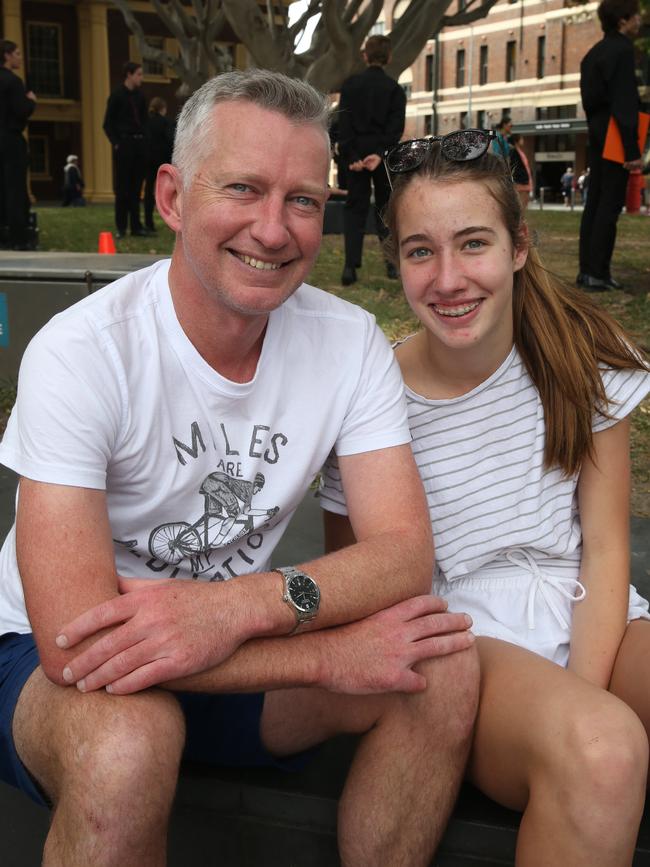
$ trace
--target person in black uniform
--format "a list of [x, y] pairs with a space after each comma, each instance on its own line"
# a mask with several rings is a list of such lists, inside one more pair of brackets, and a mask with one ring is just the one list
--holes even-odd
[[35, 107], [36, 98], [32, 90], [26, 91], [22, 79], [13, 71], [20, 68], [22, 61], [21, 50], [14, 41], [0, 39], [0, 54], [2, 58], [0, 69], [0, 226], [3, 230], [2, 246], [17, 249], [32, 249], [28, 236], [29, 199], [27, 189], [28, 154], [26, 141], [22, 133]]
[[[380, 216], [391, 194], [386, 172], [382, 164], [383, 155], [386, 149], [399, 142], [404, 129], [406, 98], [402, 87], [385, 73], [383, 67], [390, 61], [391, 45], [388, 36], [374, 35], [367, 38], [362, 55], [368, 67], [364, 72], [350, 77], [343, 83], [338, 115], [339, 123], [339, 151], [341, 159], [348, 166], [347, 179], [347, 198], [344, 213], [345, 261], [341, 282], [347, 286], [357, 281], [356, 268], [361, 266], [364, 232], [370, 200], [371, 184], [374, 189], [375, 213], [378, 236], [382, 239], [388, 234]], [[387, 272], [390, 277], [397, 276], [394, 267], [387, 264]]]
[[148, 234], [143, 228], [140, 218], [140, 194], [146, 170], [146, 155], [145, 138], [147, 123], [146, 101], [141, 91], [143, 72], [141, 64], [129, 61], [123, 65], [124, 82], [114, 90], [108, 99], [103, 128], [113, 147], [114, 155], [114, 178], [116, 235], [119, 239], [125, 235], [129, 221], [132, 235], [142, 236]]
[[153, 216], [155, 204], [155, 186], [158, 169], [160, 165], [171, 162], [173, 149], [175, 124], [167, 118], [167, 104], [161, 97], [154, 97], [149, 103], [149, 114], [147, 130], [147, 162], [144, 199], [145, 227], [151, 234], [156, 232]]
[[[632, 39], [637, 35], [641, 22], [638, 0], [603, 0], [597, 8], [604, 36], [584, 57], [581, 64], [581, 95], [588, 122], [591, 172], [589, 195], [583, 212], [580, 230], [580, 269], [575, 282], [588, 290], [600, 291], [621, 287], [611, 276], [610, 265], [615, 243], [617, 221], [624, 203], [629, 171], [642, 167], [638, 141], [638, 118], [639, 104]], [[601, 158], [609, 122], [612, 115], [617, 123], [623, 143], [625, 162], [621, 164]]]

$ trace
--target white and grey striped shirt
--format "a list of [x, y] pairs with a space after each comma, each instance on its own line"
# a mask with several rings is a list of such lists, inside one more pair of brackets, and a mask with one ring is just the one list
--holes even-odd
[[[413, 451], [427, 496], [436, 547], [436, 579], [452, 581], [465, 577], [499, 577], [514, 574], [519, 567], [505, 556], [514, 549], [526, 549], [545, 570], [560, 577], [577, 576], [580, 558], [581, 532], [576, 498], [577, 476], [566, 478], [560, 470], [543, 468], [545, 425], [541, 399], [515, 347], [496, 372], [471, 392], [453, 399], [429, 400], [406, 388]], [[611, 419], [595, 412], [593, 430], [603, 430], [629, 414], [650, 390], [650, 372], [606, 369], [602, 373], [610, 404], [607, 410]], [[336, 458], [332, 456], [324, 469], [321, 490], [322, 508], [341, 514], [347, 513]]]

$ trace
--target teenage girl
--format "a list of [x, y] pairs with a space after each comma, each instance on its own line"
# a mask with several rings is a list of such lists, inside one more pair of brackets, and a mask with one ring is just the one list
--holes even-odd
[[[394, 189], [385, 219], [390, 229], [389, 251], [399, 269], [408, 302], [424, 327], [395, 350], [405, 379], [414, 452], [427, 493], [437, 553], [432, 592], [447, 599], [449, 608], [471, 614], [482, 666], [481, 700], [468, 776], [487, 796], [522, 813], [516, 864], [598, 867], [630, 865], [645, 797], [650, 716], [650, 627], [647, 604], [629, 584], [629, 414], [650, 390], [650, 372], [626, 333], [584, 294], [560, 284], [542, 265], [522, 217], [520, 200], [503, 161], [488, 152], [489, 134], [464, 130], [443, 138], [403, 142], [386, 156]], [[325, 473], [323, 500], [330, 543], [334, 548], [350, 539], [335, 467]]]

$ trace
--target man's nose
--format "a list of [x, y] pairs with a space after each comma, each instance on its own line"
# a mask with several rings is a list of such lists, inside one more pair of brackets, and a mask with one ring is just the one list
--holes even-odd
[[265, 202], [261, 203], [259, 212], [251, 227], [251, 236], [267, 249], [279, 249], [285, 246], [290, 240], [290, 233], [288, 227], [288, 216], [286, 212], [286, 203], [282, 200], [269, 197]]

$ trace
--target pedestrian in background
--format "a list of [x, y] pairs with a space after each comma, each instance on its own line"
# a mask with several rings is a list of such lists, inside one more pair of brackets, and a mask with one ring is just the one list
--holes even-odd
[[36, 96], [31, 90], [27, 90], [22, 80], [15, 72], [22, 66], [22, 51], [14, 41], [0, 39], [0, 225], [3, 235], [0, 241], [3, 247], [21, 250], [31, 249], [28, 226], [29, 212], [29, 198], [27, 190], [28, 152], [23, 132], [36, 104]]
[[587, 201], [590, 176], [590, 169], [588, 166], [580, 175], [578, 178], [577, 185], [581, 195], [581, 201], [584, 206]]
[[[643, 168], [638, 142], [638, 120], [639, 104], [632, 39], [639, 33], [641, 22], [638, 0], [602, 0], [597, 10], [604, 36], [582, 59], [580, 84], [583, 105], [587, 116], [591, 168], [588, 199], [582, 216], [580, 231], [580, 262], [576, 283], [588, 290], [601, 291], [622, 287], [620, 283], [612, 278], [610, 267], [616, 238], [617, 220], [624, 204], [629, 171]], [[608, 126], [612, 116], [616, 121], [622, 140], [625, 162], [621, 164], [602, 158]]]
[[144, 203], [145, 229], [151, 233], [155, 233], [156, 229], [153, 217], [155, 205], [155, 186], [157, 173], [160, 165], [171, 162], [174, 142], [175, 125], [167, 116], [167, 105], [164, 99], [155, 96], [150, 102], [147, 129], [147, 162], [145, 182]]
[[567, 167], [560, 180], [562, 198], [566, 207], [570, 206], [572, 202], [572, 194], [575, 188], [575, 174], [572, 166], [567, 166]]
[[521, 202], [523, 210], [527, 208], [533, 186], [533, 180], [528, 159], [523, 147], [524, 141], [522, 134], [512, 134], [508, 140], [510, 148], [510, 163], [513, 181]]
[[[348, 168], [346, 183], [348, 192], [344, 213], [345, 261], [341, 279], [342, 285], [349, 285], [357, 281], [356, 269], [361, 266], [364, 235], [372, 188], [374, 195], [376, 230], [381, 241], [386, 237], [387, 231], [381, 216], [390, 195], [390, 186], [381, 160], [386, 149], [398, 143], [403, 133], [405, 121], [406, 97], [402, 87], [383, 70], [391, 59], [391, 44], [388, 36], [374, 35], [367, 39], [362, 53], [367, 69], [362, 73], [351, 76], [343, 83], [339, 108], [339, 156]], [[387, 264], [387, 275], [392, 278], [397, 277], [393, 264]]]
[[511, 117], [504, 115], [499, 123], [495, 127], [496, 136], [492, 144], [492, 151], [497, 155], [509, 162], [512, 148], [509, 143], [509, 139], [512, 131], [512, 121]]
[[124, 82], [113, 91], [108, 99], [103, 128], [113, 147], [116, 238], [125, 237], [129, 222], [132, 236], [142, 236], [147, 234], [140, 221], [140, 197], [146, 169], [146, 156], [145, 137], [147, 122], [146, 101], [141, 91], [143, 72], [141, 64], [129, 61], [123, 66]]
[[71, 206], [75, 207], [84, 206], [86, 203], [82, 193], [85, 185], [78, 164], [78, 156], [73, 154], [67, 157], [64, 169], [63, 199], [61, 207]]

